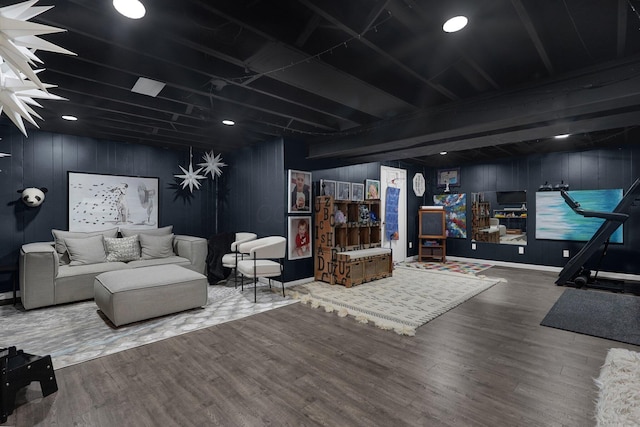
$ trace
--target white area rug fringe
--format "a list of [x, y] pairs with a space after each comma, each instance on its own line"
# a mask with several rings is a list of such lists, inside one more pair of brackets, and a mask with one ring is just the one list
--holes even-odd
[[640, 353], [618, 348], [611, 348], [608, 353], [604, 364], [601, 369], [599, 378], [595, 382], [599, 390], [595, 414], [598, 427], [623, 426], [640, 426]]
[[289, 290], [289, 296], [314, 308], [323, 308], [327, 312], [336, 312], [339, 317], [352, 316], [358, 322], [363, 324], [372, 323], [377, 327], [384, 330], [391, 330], [401, 335], [414, 336], [418, 327], [437, 317], [505, 279], [490, 278], [465, 274], [396, 266], [393, 276], [349, 288], [338, 285], [331, 285], [324, 282], [313, 282], [297, 286]]

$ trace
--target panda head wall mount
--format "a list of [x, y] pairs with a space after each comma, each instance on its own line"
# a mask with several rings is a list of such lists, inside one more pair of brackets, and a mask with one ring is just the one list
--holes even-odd
[[31, 207], [38, 207], [43, 203], [45, 198], [45, 193], [49, 190], [45, 187], [38, 188], [36, 187], [29, 187], [16, 191], [21, 194], [21, 199], [26, 206]]

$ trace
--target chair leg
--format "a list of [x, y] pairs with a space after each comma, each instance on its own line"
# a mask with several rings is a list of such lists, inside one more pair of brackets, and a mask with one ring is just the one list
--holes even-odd
[[257, 277], [254, 276], [254, 303], [257, 303], [257, 281], [258, 281]]

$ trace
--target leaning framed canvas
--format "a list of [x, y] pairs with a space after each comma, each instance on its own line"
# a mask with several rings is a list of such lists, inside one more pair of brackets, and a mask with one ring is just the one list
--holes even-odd
[[364, 184], [356, 183], [352, 183], [351, 186], [351, 200], [354, 201], [363, 201], [364, 199]]
[[312, 176], [311, 172], [308, 172], [296, 170], [288, 170], [288, 212], [293, 213], [300, 212], [311, 213], [311, 205], [312, 189], [311, 191]]
[[344, 182], [338, 181], [337, 184], [336, 195], [335, 199], [338, 200], [350, 200], [350, 196], [351, 184], [348, 182]]
[[312, 240], [311, 231], [311, 216], [292, 216], [288, 218], [289, 222], [288, 227], [288, 258], [291, 260], [305, 258], [310, 258], [312, 255], [312, 249], [311, 244]]
[[68, 171], [68, 231], [94, 231], [103, 230], [115, 227], [138, 228], [158, 228], [159, 178], [74, 172]]

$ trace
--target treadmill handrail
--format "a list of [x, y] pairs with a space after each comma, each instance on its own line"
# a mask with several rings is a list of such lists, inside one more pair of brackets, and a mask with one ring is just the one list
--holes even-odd
[[593, 217], [605, 219], [620, 222], [625, 222], [629, 217], [629, 215], [624, 213], [595, 211], [585, 210], [580, 207], [581, 206], [568, 192], [564, 190], [560, 190], [562, 196], [567, 204], [573, 211], [582, 216], [587, 217]]

